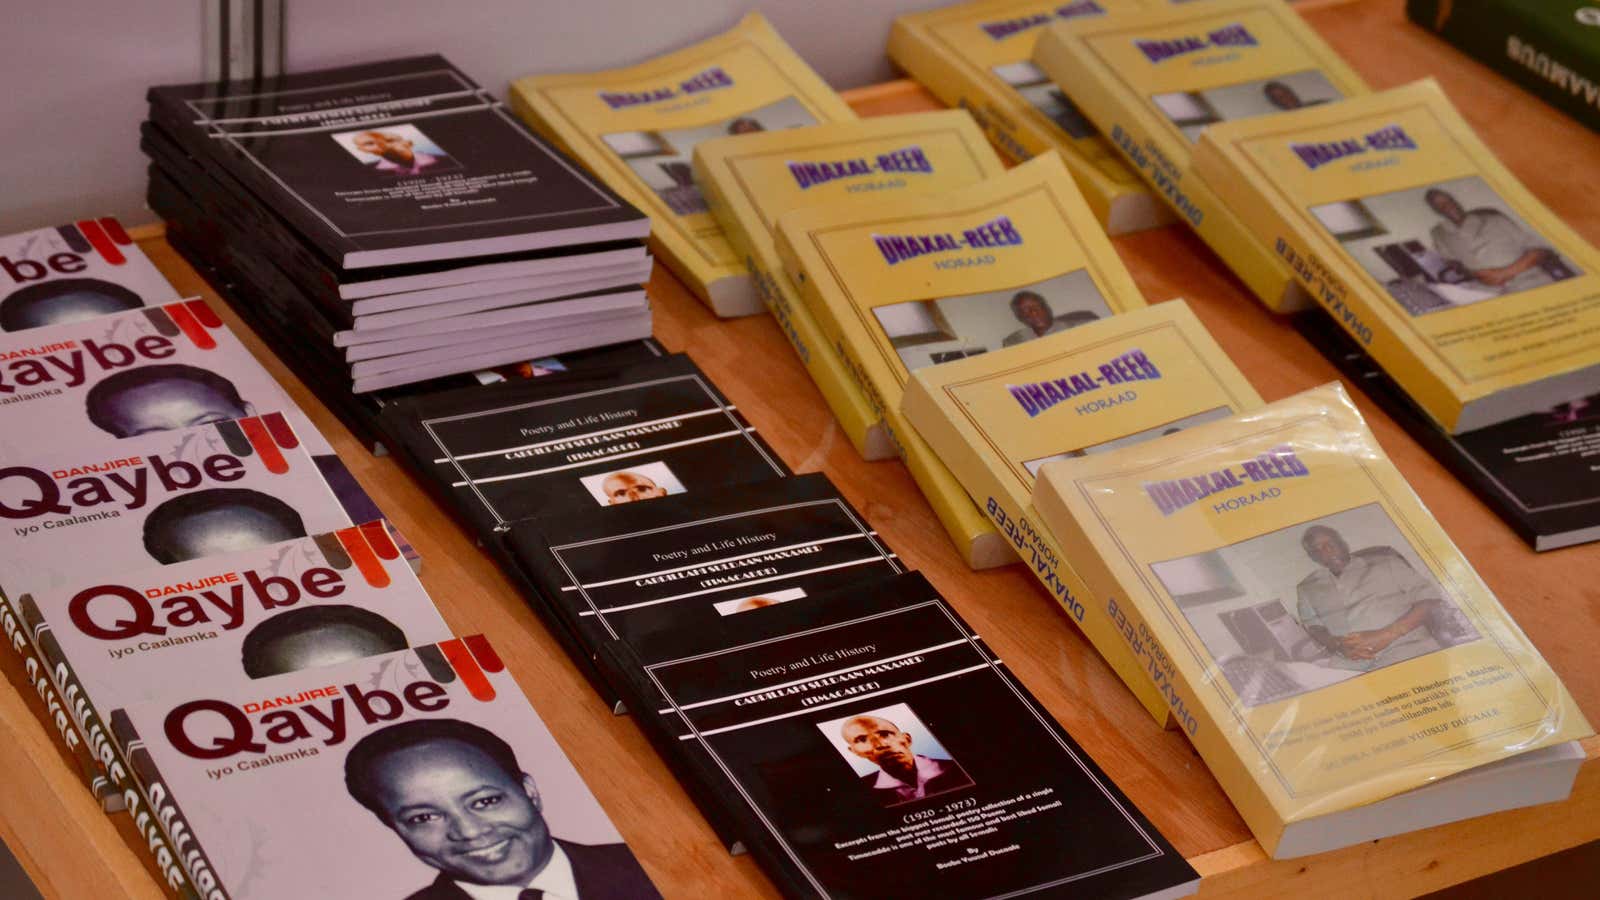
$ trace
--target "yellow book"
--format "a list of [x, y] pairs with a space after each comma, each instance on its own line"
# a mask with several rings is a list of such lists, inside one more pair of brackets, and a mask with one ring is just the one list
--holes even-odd
[[905, 424], [899, 406], [911, 370], [998, 349], [1144, 305], [1142, 297], [1057, 155], [1050, 153], [976, 185], [935, 196], [899, 197], [872, 204], [807, 207], [788, 212], [778, 220], [778, 252], [808, 308], [883, 421], [925, 495], [969, 563], [976, 567], [1004, 564], [1016, 557], [925, 443]]
[[1048, 462], [1105, 453], [1261, 406], [1259, 396], [1182, 300], [1172, 300], [997, 351], [913, 372], [901, 406], [906, 418], [948, 468], [1094, 646], [1158, 721], [1169, 722], [1169, 696], [1157, 685], [1155, 659], [1134, 653], [1101, 600], [1089, 591], [1031, 504], [1036, 473]]
[[1160, 662], [1182, 726], [1266, 851], [1278, 858], [1297, 856], [1499, 809], [1565, 796], [1583, 754], [1569, 743], [1593, 733], [1567, 690], [1390, 463], [1340, 386], [1332, 383], [1237, 416], [1113, 453], [1047, 464], [1036, 485], [1034, 504], [1085, 580], [1130, 641]]
[[1049, 22], [1104, 14], [1107, 9], [1137, 9], [1158, 5], [1163, 0], [977, 0], [898, 17], [893, 23], [888, 46], [889, 58], [946, 104], [969, 109], [999, 151], [1012, 162], [1020, 162], [1054, 149], [1059, 152], [1101, 224], [1113, 235], [1171, 222], [1171, 216], [1067, 98], [1029, 61], [1037, 35]]
[[1192, 170], [1191, 149], [1202, 130], [1217, 122], [1256, 117], [1369, 92], [1361, 78], [1282, 0], [1223, 0], [1066, 21], [1046, 29], [1037, 42], [1032, 61], [1064, 91], [1153, 189], [1241, 279], [1270, 310], [1286, 312], [1310, 306], [1310, 298], [1297, 288], [1288, 266], [1248, 230], [1211, 187]]
[[1217, 125], [1203, 134], [1195, 163], [1254, 233], [1287, 260], [1312, 296], [1440, 426], [1455, 434], [1541, 411], [1600, 391], [1600, 254], [1527, 191], [1478, 138], [1432, 80], [1273, 118]]
[[718, 316], [755, 315], [764, 309], [741, 259], [729, 246], [692, 177], [691, 155], [697, 143], [711, 138], [855, 119], [853, 111], [779, 36], [762, 16], [752, 12], [730, 31], [683, 49], [628, 68], [589, 73], [527, 76], [511, 83], [510, 101], [517, 114], [588, 167], [620, 195], [651, 215], [654, 251]]
[[695, 176], [735, 253], [744, 259], [763, 300], [798, 353], [846, 435], [866, 460], [890, 458], [896, 454], [878, 416], [849, 376], [840, 357], [823, 336], [811, 312], [799, 300], [777, 254], [773, 233], [777, 216], [794, 208], [830, 203], [868, 204], [909, 193], [934, 193], [965, 186], [1003, 172], [1004, 167], [968, 114], [961, 110], [882, 117], [708, 141], [695, 147]]

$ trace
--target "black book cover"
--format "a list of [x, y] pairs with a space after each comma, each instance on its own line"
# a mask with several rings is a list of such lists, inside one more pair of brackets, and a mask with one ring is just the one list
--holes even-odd
[[430, 55], [280, 76], [258, 81], [159, 86], [148, 91], [153, 115], [177, 128], [173, 137], [202, 155], [209, 155], [291, 222], [333, 265], [362, 268], [642, 237], [648, 233], [648, 219], [590, 177], [504, 110], [503, 105], [441, 56]]
[[780, 604], [751, 617], [746, 643], [725, 648], [713, 644], [677, 659], [641, 664], [620, 641], [604, 646], [601, 664], [617, 676], [629, 676], [636, 714], [701, 785], [690, 793], [711, 797], [737, 821], [746, 846], [788, 897], [876, 898], [884, 895], [965, 898], [1018, 896], [1177, 897], [1198, 887], [1197, 874], [1046, 712], [920, 574], [910, 573], [845, 589], [807, 603]]
[[[460, 260], [449, 260], [385, 267], [378, 270], [341, 270], [333, 268], [297, 235], [291, 226], [225, 172], [190, 154], [154, 121], [141, 123], [141, 151], [212, 216], [221, 216], [250, 231], [254, 253], [268, 255], [318, 307], [343, 329], [354, 325], [352, 301], [341, 298], [341, 286], [383, 281], [461, 269]], [[577, 248], [561, 247], [474, 259], [473, 266], [485, 266], [573, 256]], [[644, 247], [642, 240], [627, 240], [584, 246], [580, 255], [599, 257], [611, 252]]]
[[386, 428], [429, 488], [487, 544], [499, 540], [510, 524], [527, 518], [592, 516], [610, 507], [679, 494], [701, 496], [718, 487], [789, 476], [789, 471], [743, 416], [685, 355], [675, 355], [616, 369], [593, 369], [401, 400], [385, 409]]
[[1545, 551], [1600, 539], [1600, 403], [1598, 394], [1479, 430], [1452, 435], [1435, 425], [1357, 343], [1318, 309], [1295, 315], [1292, 323], [1304, 337], [1450, 471], [1459, 478], [1536, 551]]
[[[624, 506], [601, 515], [548, 518], [513, 524], [507, 539], [513, 553], [548, 603], [591, 651], [609, 640], [622, 640], [646, 663], [677, 657], [703, 644], [708, 634], [722, 634], [728, 644], [742, 643], [747, 614], [781, 603], [800, 602], [853, 583], [903, 572], [901, 562], [823, 474], [808, 474]], [[602, 689], [603, 698], [614, 709], [621, 698], [616, 689]]]

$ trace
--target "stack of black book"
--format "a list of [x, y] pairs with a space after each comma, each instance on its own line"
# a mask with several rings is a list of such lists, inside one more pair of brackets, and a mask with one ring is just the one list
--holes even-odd
[[652, 263], [644, 244], [650, 221], [502, 110], [501, 104], [442, 57], [424, 56], [255, 81], [154, 87], [140, 145], [151, 159], [148, 203], [168, 223], [170, 242], [208, 275], [236, 308], [349, 423], [373, 407], [372, 393], [649, 337], [652, 319], [643, 287]]

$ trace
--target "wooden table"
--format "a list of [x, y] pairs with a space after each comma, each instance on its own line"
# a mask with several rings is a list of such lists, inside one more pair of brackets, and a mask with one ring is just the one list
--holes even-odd
[[[764, 317], [718, 322], [659, 266], [651, 282], [658, 338], [672, 351], [686, 351], [708, 372], [797, 472], [825, 471], [909, 564], [925, 572], [1118, 784], [1205, 876], [1201, 896], [1410, 897], [1600, 838], [1600, 739], [1592, 739], [1572, 799], [1563, 804], [1516, 811], [1282, 863], [1267, 860], [1209, 772], [1179, 733], [1161, 731], [1021, 567], [982, 573], [966, 571], [901, 464], [862, 462], [851, 449], [773, 322]], [[389, 458], [372, 458], [229, 310], [228, 321], [326, 433], [370, 493], [424, 554], [423, 582], [456, 632], [491, 634], [521, 685], [666, 895], [681, 896], [776, 896], [751, 859], [729, 857], [631, 722], [607, 711], [494, 566]], [[1600, 184], [1591, 176], [1600, 156], [1600, 139], [1403, 20], [1401, 0], [1310, 4], [1306, 17], [1377, 88], [1435, 75], [1496, 152], [1527, 185], [1589, 240], [1600, 244]], [[1590, 720], [1600, 722], [1600, 587], [1600, 543], [1538, 556], [1388, 418], [1353, 391], [1383, 445], [1425, 502], [1563, 678]], [[6, 657], [15, 690], [0, 689], [0, 770], [8, 781], [0, 805], [0, 832], [47, 898], [160, 897], [124, 817], [108, 818], [94, 805], [35, 716], [12, 659]], [[1175, 227], [1118, 238], [1116, 244], [1150, 302], [1183, 295], [1267, 400], [1336, 379], [1336, 372], [1283, 321], [1268, 315], [1196, 239]], [[846, 93], [864, 115], [933, 108], [932, 98], [907, 81]], [[135, 231], [143, 247], [181, 291], [216, 297], [151, 226]]]

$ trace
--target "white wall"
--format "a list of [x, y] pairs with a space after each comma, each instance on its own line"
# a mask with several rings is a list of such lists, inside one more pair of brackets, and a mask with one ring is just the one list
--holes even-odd
[[[710, 0], [458, 0], [320, 0], [288, 0], [286, 46], [289, 71], [353, 63], [390, 56], [439, 51], [499, 96], [512, 78], [529, 73], [598, 69], [632, 63], [724, 30], [749, 9], [760, 9], [795, 48], [835, 87], [846, 88], [893, 77], [884, 52], [890, 21], [897, 13], [937, 5], [941, 0], [812, 0], [805, 2]], [[0, 122], [4, 122], [5, 162], [0, 187], [0, 234], [53, 225], [85, 216], [114, 214], [132, 226], [154, 219], [142, 206], [146, 164], [136, 145], [147, 85], [200, 80], [202, 68], [202, 3], [189, 0], [138, 3], [86, 0], [23, 4], [23, 0], [3, 0], [5, 27], [0, 32]]]

